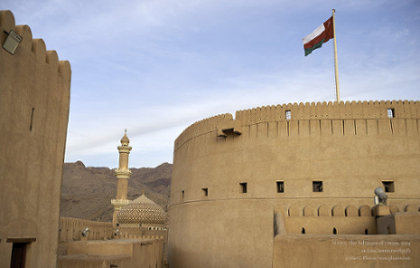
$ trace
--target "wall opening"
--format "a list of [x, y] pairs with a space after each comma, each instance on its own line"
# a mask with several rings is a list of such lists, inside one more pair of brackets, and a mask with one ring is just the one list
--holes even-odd
[[23, 243], [17, 242], [19, 243], [13, 243], [12, 253], [10, 265], [10, 268], [24, 268], [25, 266], [26, 257], [27, 251], [27, 247], [28, 243]]
[[208, 188], [202, 188], [203, 194], [204, 196], [208, 196]]
[[313, 181], [313, 192], [323, 192], [323, 182], [321, 181]]
[[182, 201], [184, 198], [185, 193], [184, 190], [181, 191], [181, 195]]
[[286, 110], [285, 112], [285, 116], [286, 120], [291, 120], [292, 114], [291, 115], [291, 110]]
[[284, 191], [284, 181], [277, 181], [276, 183], [277, 193], [283, 193]]
[[247, 193], [247, 183], [245, 182], [241, 183], [240, 184], [240, 192], [243, 193]]
[[333, 230], [333, 234], [336, 235], [337, 234], [337, 230], [334, 226]]
[[388, 118], [394, 118], [395, 116], [395, 112], [394, 108], [388, 108], [387, 110], [387, 114]]
[[368, 229], [365, 229], [365, 233], [367, 236], [368, 232]]
[[277, 219], [277, 213], [274, 212], [273, 215], [273, 237], [274, 237], [279, 233]]
[[301, 233], [304, 234], [306, 233], [305, 229], [306, 228], [302, 227]]
[[34, 112], [35, 108], [33, 107], [31, 112], [30, 123], [29, 130], [32, 131], [33, 125], [33, 120]]
[[382, 181], [383, 187], [384, 185], [385, 192], [394, 192], [395, 188], [394, 190], [394, 182], [392, 181]]

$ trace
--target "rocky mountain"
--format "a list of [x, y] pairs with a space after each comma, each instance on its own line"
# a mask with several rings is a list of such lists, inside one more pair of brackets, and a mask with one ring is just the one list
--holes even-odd
[[[80, 161], [73, 163], [64, 163], [63, 174], [60, 214], [65, 217], [73, 217], [99, 221], [112, 221], [112, 216], [113, 208], [110, 202], [116, 196], [117, 182], [117, 178], [113, 175], [113, 170], [106, 167], [87, 167]], [[128, 191], [128, 199], [132, 200], [136, 198], [144, 192], [148, 197], [167, 210], [170, 191], [172, 164], [165, 163], [153, 168], [131, 168], [132, 175], [129, 180]]]

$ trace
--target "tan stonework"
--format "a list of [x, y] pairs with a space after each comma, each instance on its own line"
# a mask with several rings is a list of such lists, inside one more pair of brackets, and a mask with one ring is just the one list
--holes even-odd
[[[0, 196], [0, 267], [10, 267], [13, 250], [20, 251], [25, 256], [24, 267], [56, 267], [57, 247], [59, 223], [60, 194], [69, 110], [71, 69], [68, 61], [60, 61], [56, 51], [47, 51], [43, 39], [33, 39], [31, 28], [26, 25], [15, 25], [14, 15], [9, 11], [0, 11], [0, 154], [1, 191]], [[22, 39], [13, 56], [2, 47], [8, 33], [13, 30], [21, 35]], [[19, 244], [24, 246], [19, 248]]]
[[[377, 232], [377, 219], [372, 212], [375, 187], [383, 187], [387, 190], [389, 210], [402, 211], [406, 208], [419, 218], [420, 195], [420, 101], [372, 101], [368, 102], [313, 103], [270, 106], [236, 112], [235, 120], [231, 114], [220, 115], [197, 122], [185, 129], [175, 142], [173, 171], [169, 212], [169, 259], [171, 267], [273, 267], [273, 256], [291, 257], [280, 253], [274, 237], [294, 235], [302, 238], [302, 244], [311, 243], [311, 235], [332, 236], [368, 236]], [[395, 226], [401, 226], [400, 233], [415, 233], [405, 223], [409, 217], [396, 218]], [[413, 267], [413, 259], [407, 262], [395, 263]], [[370, 267], [371, 262], [357, 263]], [[331, 262], [332, 266], [339, 267], [339, 263]], [[291, 243], [289, 255], [294, 251]], [[302, 253], [297, 259], [307, 256]], [[331, 250], [330, 254], [340, 253]]]

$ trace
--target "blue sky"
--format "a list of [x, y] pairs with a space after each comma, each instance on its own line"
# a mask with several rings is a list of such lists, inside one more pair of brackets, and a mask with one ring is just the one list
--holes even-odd
[[343, 101], [362, 100], [420, 100], [420, 58], [418, 54], [420, 42], [420, 2], [415, 0], [312, 1], [266, 0], [148, 0], [138, 1], [78, 0], [68, 1], [62, 0], [42, 1], [2, 0], [0, 9], [11, 9], [15, 16], [16, 24], [29, 24], [34, 38], [44, 38], [48, 49], [57, 50], [60, 59], [70, 60], [72, 70], [70, 117], [67, 137], [66, 162], [83, 161], [86, 165], [116, 167], [118, 159], [117, 147], [126, 127], [133, 147], [130, 157], [130, 167], [153, 167], [165, 162], [172, 162], [174, 140], [188, 126], [196, 121], [221, 113], [233, 113], [237, 110], [292, 102], [335, 101], [335, 90], [332, 40], [305, 58], [301, 40], [331, 16], [331, 9], [336, 8], [336, 26], [341, 97]]

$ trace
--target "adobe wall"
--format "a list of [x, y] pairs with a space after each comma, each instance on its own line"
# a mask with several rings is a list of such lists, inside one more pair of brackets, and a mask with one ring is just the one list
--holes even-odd
[[84, 241], [70, 242], [68, 246], [68, 255], [59, 257], [57, 267], [62, 268], [83, 268], [122, 267], [126, 268], [147, 267], [154, 267], [159, 268], [163, 267], [163, 240], [145, 240], [120, 240], [98, 241]]
[[[59, 242], [78, 241], [83, 239], [88, 240], [105, 240], [113, 238], [113, 229], [112, 222], [101, 222], [93, 221], [82, 219], [66, 217], [60, 217], [59, 232]], [[86, 237], [83, 237], [82, 233], [86, 228], [90, 229], [87, 233]]]
[[420, 262], [420, 235], [376, 235], [372, 236], [354, 235], [285, 235], [276, 237], [274, 242], [273, 263], [273, 268], [288, 267], [311, 267], [315, 268], [320, 267], [412, 267], [417, 267]]
[[17, 239], [32, 241], [28, 246], [26, 259], [27, 267], [55, 267], [58, 237], [59, 211], [60, 193], [69, 110], [70, 86], [71, 71], [69, 61], [59, 61], [57, 53], [46, 49], [46, 45], [42, 39], [33, 39], [30, 27], [26, 25], [15, 25], [13, 14], [9, 11], [0, 11], [0, 43], [3, 44], [7, 36], [6, 31], [15, 30], [23, 39], [16, 51], [15, 55], [9, 54], [1, 45], [0, 50], [0, 165], [1, 183], [0, 206], [0, 267], [9, 267], [13, 243]]
[[[372, 215], [363, 217], [359, 215], [359, 209], [373, 206], [373, 189], [383, 185], [383, 181], [393, 181], [395, 191], [388, 193], [388, 203], [396, 211], [403, 211], [407, 207], [420, 208], [420, 196], [417, 190], [420, 186], [420, 102], [404, 101], [382, 101], [378, 102], [314, 103], [279, 105], [236, 112], [235, 120], [229, 113], [197, 122], [186, 129], [175, 141], [174, 158], [170, 203], [169, 252], [170, 264], [174, 267], [198, 267], [204, 263], [208, 267], [271, 267], [273, 243], [273, 220], [279, 214], [283, 232], [298, 233], [304, 227], [311, 233], [331, 234], [334, 227], [341, 233], [364, 234], [367, 228], [369, 234], [376, 229]], [[316, 214], [320, 207], [326, 207], [334, 222]], [[313, 181], [322, 181], [322, 192], [313, 192]], [[277, 181], [283, 182], [284, 192], [277, 192]], [[393, 109], [394, 117], [388, 118], [388, 109]], [[303, 217], [304, 208], [308, 207], [308, 217]], [[333, 208], [342, 212], [332, 217]], [[286, 111], [291, 111], [291, 118], [286, 120]], [[243, 193], [242, 183], [246, 183], [247, 192]], [[346, 217], [346, 209], [349, 205], [351, 213]], [[292, 216], [287, 215], [292, 210]]]

